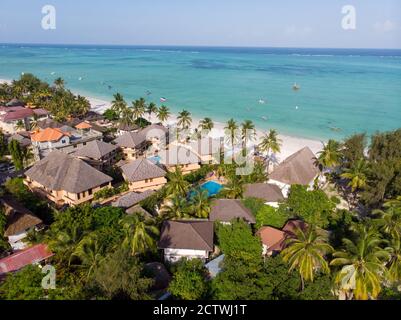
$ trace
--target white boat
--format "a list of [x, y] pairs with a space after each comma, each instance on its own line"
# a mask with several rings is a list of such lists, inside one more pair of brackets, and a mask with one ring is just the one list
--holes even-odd
[[266, 103], [265, 100], [261, 99], [259, 101], [260, 104], [265, 104]]
[[296, 83], [294, 83], [293, 88], [293, 90], [299, 90], [300, 88], [300, 86]]
[[163, 97], [161, 97], [160, 100], [162, 102], [166, 102], [167, 100], [167, 98]]

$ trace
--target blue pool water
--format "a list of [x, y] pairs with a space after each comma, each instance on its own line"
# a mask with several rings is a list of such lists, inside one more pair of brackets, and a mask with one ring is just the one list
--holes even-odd
[[150, 161], [156, 164], [159, 164], [160, 163], [161, 157], [159, 156], [154, 156], [150, 158], [147, 159]]
[[205, 190], [208, 192], [209, 196], [214, 196], [218, 194], [221, 190], [223, 187], [219, 183], [212, 181], [210, 181], [205, 183], [201, 186], [201, 190]]

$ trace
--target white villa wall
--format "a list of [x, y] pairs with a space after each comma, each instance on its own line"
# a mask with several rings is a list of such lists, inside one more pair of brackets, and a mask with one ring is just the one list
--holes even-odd
[[168, 248], [164, 249], [164, 257], [165, 261], [170, 263], [174, 263], [178, 261], [183, 258], [192, 259], [198, 258], [199, 259], [205, 260], [207, 259], [209, 255], [208, 251], [202, 250], [181, 249], [177, 249]]

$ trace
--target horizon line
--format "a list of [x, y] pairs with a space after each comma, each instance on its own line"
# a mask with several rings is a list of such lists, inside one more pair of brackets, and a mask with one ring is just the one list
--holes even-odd
[[55, 46], [97, 46], [120, 47], [171, 47], [194, 48], [216, 48], [255, 49], [323, 49], [346, 50], [401, 50], [401, 47], [397, 48], [382, 48], [360, 47], [330, 47], [296, 46], [245, 46], [223, 45], [200, 45], [190, 44], [186, 45], [168, 44], [104, 44], [98, 43], [94, 44], [86, 43], [51, 43], [29, 42], [0, 42], [0, 45], [25, 45], [32, 46], [30, 45]]

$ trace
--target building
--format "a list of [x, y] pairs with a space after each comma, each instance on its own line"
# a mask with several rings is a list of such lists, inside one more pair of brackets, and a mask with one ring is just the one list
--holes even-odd
[[31, 247], [17, 252], [0, 260], [0, 276], [4, 275], [11, 272], [15, 272], [29, 265], [39, 264], [47, 260], [54, 255], [45, 244], [38, 244]]
[[244, 185], [244, 197], [248, 197], [261, 199], [266, 202], [264, 203], [273, 207], [278, 207], [279, 202], [283, 201], [284, 197], [281, 190], [278, 186], [274, 184], [260, 183], [254, 183], [252, 184], [248, 184]]
[[0, 109], [0, 127], [3, 131], [8, 133], [13, 134], [20, 131], [27, 131], [31, 129], [31, 122], [34, 120], [40, 120], [48, 117], [48, 112], [43, 109], [34, 109], [26, 108], [22, 106], [2, 106]]
[[212, 222], [204, 221], [189, 220], [185, 221], [164, 221], [162, 228], [158, 248], [163, 250], [164, 254], [164, 259], [166, 262], [173, 263], [178, 261], [183, 258], [192, 259], [197, 258], [206, 261], [209, 257], [210, 253], [214, 251], [214, 228]]
[[23, 241], [26, 237], [29, 231], [36, 229], [37, 230], [42, 224], [42, 220], [37, 217], [29, 210], [19, 203], [13, 199], [6, 197], [0, 198], [0, 204], [5, 214], [6, 220], [5, 231], [4, 236], [8, 238], [8, 241], [11, 246], [13, 250], [19, 250], [23, 249], [27, 246]]
[[299, 229], [305, 232], [308, 225], [304, 222], [300, 220], [289, 220], [281, 230], [268, 226], [264, 226], [257, 231], [256, 235], [259, 236], [262, 242], [263, 250], [263, 255], [269, 256], [274, 255], [280, 252], [286, 248], [288, 239], [296, 237], [296, 234]]
[[121, 123], [119, 123], [116, 134], [117, 136], [121, 136], [127, 133], [132, 132], [138, 132], [140, 129], [140, 127], [134, 124], [132, 125]]
[[140, 208], [138, 204], [153, 194], [155, 192], [152, 190], [148, 190], [140, 193], [138, 192], [130, 192], [120, 197], [111, 203], [112, 206], [115, 207], [123, 208], [127, 214], [131, 214], [135, 212], [139, 211], [145, 214], [145, 212], [144, 212]]
[[201, 160], [202, 164], [216, 164], [220, 163], [220, 156], [223, 149], [223, 142], [219, 139], [214, 139], [210, 137], [199, 139], [195, 141], [191, 142], [189, 146], [194, 153], [198, 155]]
[[19, 142], [20, 146], [24, 147], [25, 148], [31, 148], [32, 144], [30, 136], [31, 136], [31, 133], [27, 131], [20, 131], [12, 135], [8, 138], [8, 143], [9, 143], [13, 140], [15, 140]]
[[84, 146], [76, 150], [72, 155], [78, 158], [83, 160], [92, 166], [98, 169], [98, 170], [102, 170], [109, 167], [115, 163], [117, 158], [119, 147], [115, 145], [107, 143], [98, 140], [94, 140], [89, 142]]
[[291, 185], [302, 185], [307, 186], [312, 189], [316, 178], [319, 178], [320, 172], [315, 163], [316, 157], [309, 147], [305, 147], [287, 158], [275, 168], [269, 177], [269, 183], [279, 186], [284, 196], [287, 197]]
[[174, 172], [178, 166], [184, 175], [200, 169], [201, 158], [190, 149], [181, 145], [169, 145], [168, 149], [160, 151], [158, 154], [159, 159], [159, 163], [165, 166], [167, 171]]
[[147, 142], [144, 136], [139, 132], [128, 132], [116, 138], [114, 142], [117, 146], [121, 148], [125, 159], [127, 160], [131, 160], [140, 158], [144, 153], [148, 146]]
[[40, 129], [32, 133], [31, 136], [32, 144], [35, 158], [37, 161], [47, 156], [51, 152], [55, 150], [59, 150], [63, 152], [68, 153], [85, 146], [89, 142], [102, 139], [103, 137], [102, 133], [92, 129], [92, 126], [86, 123], [81, 123], [75, 128], [66, 125], [56, 128], [48, 127], [44, 129]]
[[95, 169], [88, 164], [81, 160], [72, 156], [59, 151], [53, 151], [46, 157], [35, 164], [35, 165], [25, 172], [26, 177], [24, 182], [32, 191], [44, 196], [58, 205], [77, 205], [92, 200], [94, 193], [104, 188], [111, 186], [112, 178]]
[[215, 222], [220, 222], [229, 224], [232, 220], [237, 219], [242, 219], [251, 224], [257, 223], [251, 211], [242, 204], [241, 200], [223, 199], [216, 199], [212, 204], [211, 211], [209, 216], [209, 220]]
[[135, 191], [142, 192], [148, 190], [156, 190], [160, 189], [163, 185], [167, 183], [166, 177], [166, 172], [162, 168], [157, 165], [146, 159], [142, 158], [133, 161], [121, 167], [122, 173], [125, 180], [129, 183], [129, 187], [131, 191]]

